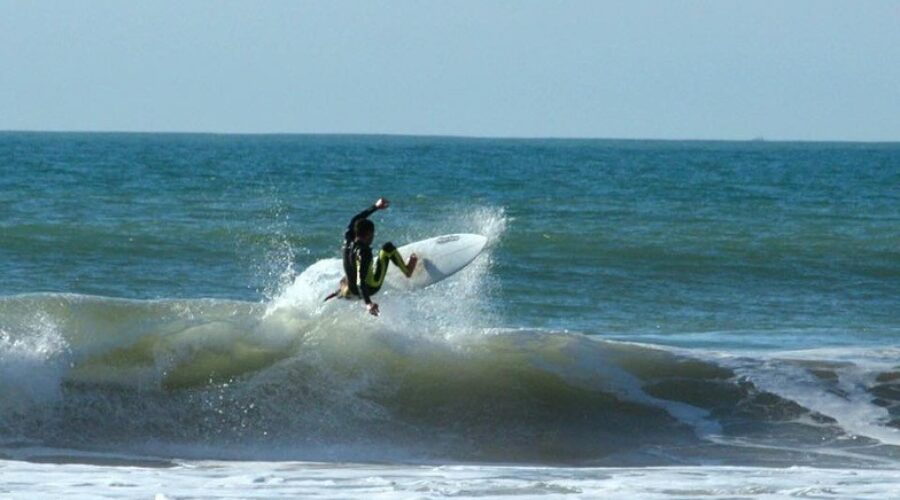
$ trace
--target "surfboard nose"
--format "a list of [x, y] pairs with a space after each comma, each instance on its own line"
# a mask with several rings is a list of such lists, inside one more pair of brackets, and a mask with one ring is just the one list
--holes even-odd
[[421, 273], [415, 272], [408, 280], [398, 272], [389, 272], [385, 283], [394, 288], [405, 289], [412, 289], [423, 288], [441, 281], [460, 271], [472, 262], [485, 248], [487, 241], [487, 237], [477, 234], [459, 233], [439, 236], [404, 245], [399, 250], [403, 256], [415, 253], [419, 258], [418, 266], [425, 270]]

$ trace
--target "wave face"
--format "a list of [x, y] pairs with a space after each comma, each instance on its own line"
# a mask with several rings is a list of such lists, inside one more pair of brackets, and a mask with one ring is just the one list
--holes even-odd
[[320, 297], [332, 281], [308, 287], [316, 266], [301, 275], [278, 305], [218, 300], [132, 301], [89, 296], [46, 294], [8, 297], [0, 300], [0, 317], [5, 318], [0, 341], [0, 436], [6, 448], [35, 446], [209, 458], [426, 461], [435, 460], [588, 464], [667, 464], [671, 463], [893, 465], [900, 456], [900, 369], [894, 365], [899, 350], [817, 351], [757, 355], [667, 348], [592, 339], [583, 335], [559, 331], [484, 329], [442, 324], [441, 317], [461, 315], [460, 304], [440, 308], [488, 263], [482, 261], [456, 281], [413, 300], [403, 295], [381, 297], [385, 314], [379, 321], [366, 317], [356, 303], [303, 301], [300, 296]]

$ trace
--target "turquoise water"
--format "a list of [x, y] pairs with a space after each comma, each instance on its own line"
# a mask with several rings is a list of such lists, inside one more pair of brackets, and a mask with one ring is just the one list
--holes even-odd
[[[467, 139], [360, 136], [263, 136], [1, 133], [0, 138], [0, 396], [0, 441], [11, 447], [30, 445], [198, 457], [569, 463], [634, 464], [682, 463], [895, 465], [900, 453], [897, 342], [900, 328], [900, 144]], [[418, 295], [380, 294], [383, 317], [369, 318], [354, 304], [320, 305], [335, 279], [318, 275], [316, 263], [336, 256], [347, 219], [380, 196], [392, 199], [392, 208], [375, 216], [378, 241], [406, 242], [454, 231], [488, 235], [490, 248], [468, 271]]]
[[3, 293], [66, 292], [141, 299], [210, 297], [260, 301], [272, 295], [289, 259], [299, 271], [321, 258], [336, 255], [346, 219], [381, 195], [394, 200], [394, 208], [378, 216], [379, 239], [401, 242], [468, 227], [459, 219], [482, 210], [504, 217], [506, 228], [494, 251], [492, 277], [499, 289], [489, 299], [503, 312], [500, 326], [545, 327], [624, 337], [652, 334], [675, 342], [680, 335], [714, 332], [733, 346], [765, 337], [772, 346], [891, 342], [898, 331], [900, 281], [900, 145], [608, 141], [478, 140], [392, 137], [4, 134], [0, 140], [2, 233]]

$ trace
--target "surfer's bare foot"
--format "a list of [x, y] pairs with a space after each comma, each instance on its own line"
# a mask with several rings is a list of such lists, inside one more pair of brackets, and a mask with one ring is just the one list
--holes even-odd
[[405, 273], [407, 278], [411, 277], [416, 267], [418, 260], [417, 254], [412, 254], [409, 259], [406, 266], [408, 271]]

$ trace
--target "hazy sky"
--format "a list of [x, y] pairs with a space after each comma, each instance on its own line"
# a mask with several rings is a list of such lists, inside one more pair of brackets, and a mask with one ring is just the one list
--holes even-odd
[[0, 0], [0, 130], [77, 130], [429, 134], [483, 136], [564, 136], [568, 137], [900, 140], [900, 1], [453, 1], [66, 1]]

